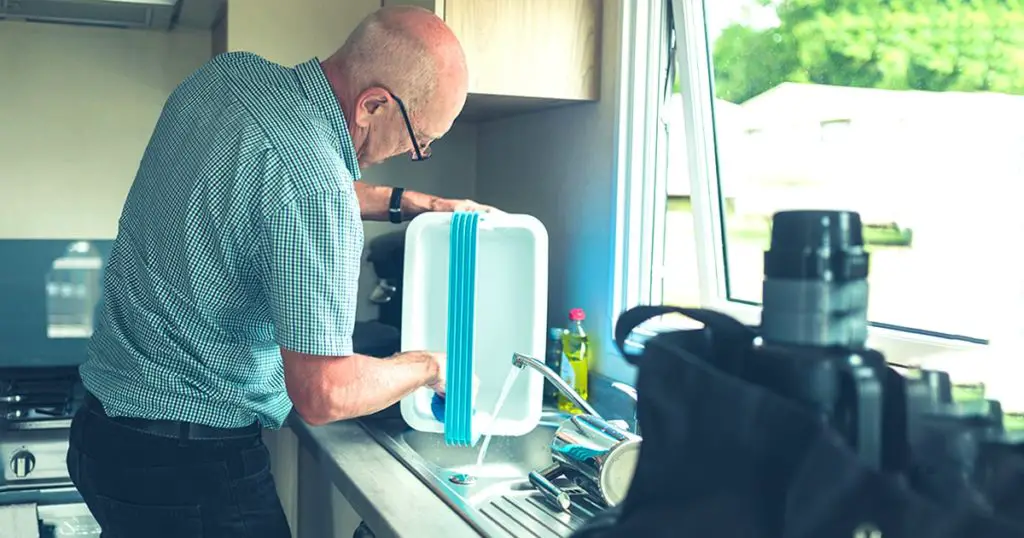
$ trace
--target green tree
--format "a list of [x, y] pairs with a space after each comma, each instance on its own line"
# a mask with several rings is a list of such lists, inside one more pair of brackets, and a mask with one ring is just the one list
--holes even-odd
[[780, 22], [775, 28], [755, 29], [740, 25], [727, 27], [712, 46], [717, 97], [739, 103], [787, 81], [902, 90], [909, 89], [940, 91], [990, 91], [1024, 95], [1024, 0], [756, 0], [763, 5], [774, 7]]

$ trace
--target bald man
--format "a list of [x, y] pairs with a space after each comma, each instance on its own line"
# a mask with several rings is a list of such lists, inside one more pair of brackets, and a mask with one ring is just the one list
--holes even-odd
[[387, 407], [421, 386], [444, 392], [445, 356], [428, 350], [404, 352], [384, 360], [356, 354], [351, 346], [363, 241], [362, 219], [402, 221], [427, 211], [490, 210], [467, 200], [452, 200], [358, 182], [361, 169], [403, 153], [420, 162], [430, 157], [431, 143], [449, 131], [468, 94], [466, 61], [457, 39], [439, 18], [419, 8], [383, 9], [364, 20], [334, 56], [285, 68], [249, 53], [220, 54], [184, 81], [169, 97], [144, 155], [122, 213], [119, 230], [106, 271], [104, 304], [80, 374], [88, 395], [73, 422], [67, 462], [73, 481], [102, 527], [104, 538], [285, 538], [290, 536], [260, 436], [262, 427], [280, 428], [292, 410], [312, 425], [365, 415]]

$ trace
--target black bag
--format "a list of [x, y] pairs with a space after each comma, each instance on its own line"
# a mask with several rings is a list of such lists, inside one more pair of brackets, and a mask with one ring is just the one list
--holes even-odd
[[[867, 465], [837, 430], [805, 407], [738, 374], [756, 339], [756, 331], [725, 315], [714, 311], [661, 306], [641, 306], [625, 312], [618, 321], [615, 334], [618, 348], [638, 369], [638, 419], [645, 435], [639, 461], [628, 496], [622, 504], [577, 531], [576, 538], [639, 537], [840, 538], [1024, 537], [1024, 527], [975, 509], [972, 505], [944, 506], [916, 492], [904, 476]], [[648, 339], [640, 356], [626, 352], [626, 341], [632, 330], [646, 320], [668, 313], [679, 313], [705, 324], [703, 329], [663, 333]], [[1002, 499], [1020, 499], [1024, 486], [1019, 480]], [[1024, 504], [1011, 511], [1024, 512]]]

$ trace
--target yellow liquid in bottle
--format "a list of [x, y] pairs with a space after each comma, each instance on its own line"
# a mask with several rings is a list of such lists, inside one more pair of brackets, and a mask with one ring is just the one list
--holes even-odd
[[[582, 328], [577, 325], [564, 333], [562, 338], [563, 352], [561, 371], [562, 377], [584, 400], [588, 400], [588, 379], [589, 365], [592, 354], [592, 350], [587, 335], [583, 332]], [[564, 396], [559, 393], [558, 407], [561, 411], [574, 414], [580, 414], [584, 412]]]

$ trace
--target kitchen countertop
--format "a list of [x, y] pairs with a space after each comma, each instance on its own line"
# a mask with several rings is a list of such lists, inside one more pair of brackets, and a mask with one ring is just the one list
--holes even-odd
[[288, 422], [303, 448], [309, 451], [318, 462], [333, 484], [372, 530], [377, 538], [417, 538], [421, 537], [480, 538], [480, 534], [471, 527], [438, 496], [368, 434], [356, 420], [342, 421], [314, 428], [295, 416]]
[[[301, 445], [313, 455], [327, 474], [333, 484], [379, 538], [416, 538], [425, 537], [464, 538], [481, 538], [480, 534], [404, 465], [367, 433], [357, 420], [341, 421], [313, 428], [293, 414], [289, 422]], [[591, 404], [605, 417], [630, 417], [634, 408], [631, 399], [611, 386], [611, 380], [591, 373]], [[400, 417], [397, 405], [363, 420], [372, 420], [376, 417]]]

